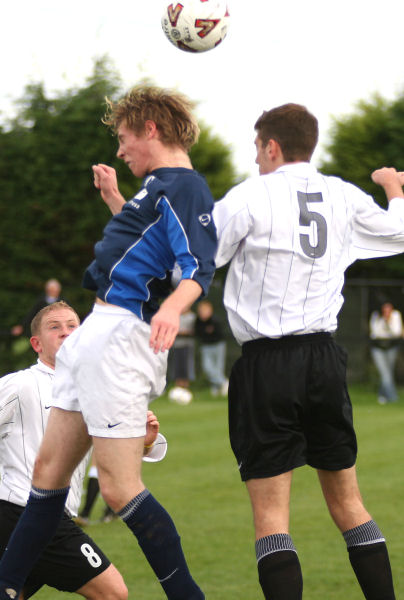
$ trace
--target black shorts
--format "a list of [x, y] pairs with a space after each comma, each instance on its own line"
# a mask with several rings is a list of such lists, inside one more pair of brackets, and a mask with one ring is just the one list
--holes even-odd
[[353, 428], [352, 407], [346, 384], [346, 354], [326, 332], [299, 336], [288, 336], [278, 339], [260, 339], [245, 343], [242, 348], [242, 355], [234, 365], [231, 373], [229, 387], [229, 420], [230, 442], [238, 464], [242, 480], [275, 476], [306, 464], [315, 468], [333, 471], [351, 467], [355, 464], [357, 452], [356, 436]]
[[[66, 515], [64, 515], [56, 534], [34, 566], [24, 586], [24, 597], [29, 598], [45, 584], [59, 590], [74, 593], [92, 579], [106, 570], [111, 563], [91, 538]], [[23, 507], [0, 499], [0, 556], [4, 551], [12, 532], [23, 511]]]

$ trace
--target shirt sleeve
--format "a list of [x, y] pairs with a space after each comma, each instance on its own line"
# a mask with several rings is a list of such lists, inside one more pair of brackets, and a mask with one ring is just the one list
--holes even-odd
[[387, 210], [381, 208], [371, 197], [351, 184], [351, 191], [353, 200], [354, 214], [353, 245], [354, 259], [364, 259], [388, 256], [404, 252], [404, 200], [399, 198], [392, 199]]
[[223, 199], [215, 203], [213, 213], [213, 217], [216, 227], [218, 239], [218, 247], [215, 260], [217, 269], [231, 260], [243, 239], [248, 235], [252, 224], [251, 216], [248, 207], [247, 199], [250, 192], [247, 186], [247, 182], [244, 182], [229, 191]]

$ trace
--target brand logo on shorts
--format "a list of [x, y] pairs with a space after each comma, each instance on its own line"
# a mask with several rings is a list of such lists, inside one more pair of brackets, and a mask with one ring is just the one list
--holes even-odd
[[121, 422], [117, 422], [119, 423], [112, 424], [108, 424], [108, 428], [113, 428], [121, 424]]
[[50, 409], [51, 408], [51, 404], [50, 406], [45, 406], [45, 409]]
[[17, 598], [17, 594], [16, 590], [10, 588], [6, 588], [5, 591], [6, 594], [12, 599], [13, 599]]

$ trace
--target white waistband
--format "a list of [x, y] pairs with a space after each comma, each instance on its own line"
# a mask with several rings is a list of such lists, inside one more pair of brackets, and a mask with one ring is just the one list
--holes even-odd
[[97, 313], [130, 315], [135, 318], [139, 318], [133, 312], [128, 309], [115, 305], [111, 304], [101, 304], [95, 303], [93, 307], [93, 312]]

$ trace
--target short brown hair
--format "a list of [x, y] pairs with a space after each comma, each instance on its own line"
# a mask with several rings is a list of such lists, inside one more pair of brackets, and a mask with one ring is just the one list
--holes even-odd
[[289, 103], [268, 111], [264, 111], [255, 124], [255, 129], [264, 147], [267, 145], [269, 140], [273, 139], [280, 145], [285, 162], [292, 162], [301, 160], [309, 162], [318, 141], [318, 120], [304, 106], [297, 104]]
[[103, 119], [103, 123], [110, 127], [116, 132], [123, 121], [128, 128], [139, 134], [143, 132], [147, 119], [155, 122], [160, 135], [161, 142], [166, 145], [176, 145], [182, 147], [186, 152], [197, 142], [199, 134], [199, 128], [196, 120], [192, 113], [194, 105], [188, 98], [177, 92], [145, 84], [140, 84], [131, 89], [119, 102], [113, 102], [107, 98], [107, 111]]
[[34, 317], [31, 322], [31, 335], [34, 336], [38, 335], [40, 331], [43, 319], [48, 313], [54, 310], [63, 309], [68, 309], [73, 312], [76, 316], [80, 323], [80, 319], [76, 312], [70, 305], [63, 301], [59, 301], [48, 305], [41, 309]]

